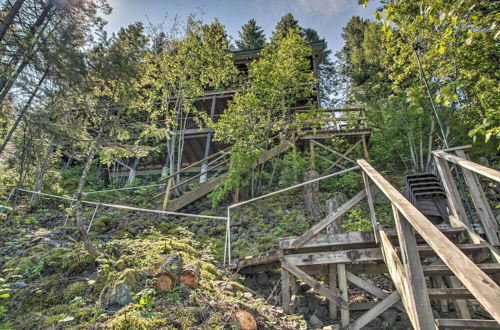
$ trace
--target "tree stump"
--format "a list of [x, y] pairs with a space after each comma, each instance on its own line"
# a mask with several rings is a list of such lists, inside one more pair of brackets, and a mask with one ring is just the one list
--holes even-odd
[[[312, 224], [322, 219], [323, 213], [321, 209], [320, 202], [318, 194], [319, 190], [319, 181], [304, 185], [305, 210], [305, 215], [312, 220]], [[318, 171], [311, 170], [306, 172], [304, 178], [305, 182], [318, 178], [319, 176]]]
[[[333, 213], [343, 204], [347, 201], [345, 196], [344, 194], [340, 192], [336, 192], [333, 196], [333, 197], [326, 201], [327, 214], [329, 215]], [[341, 226], [344, 217], [342, 216], [331, 224], [327, 226], [327, 234], [332, 234], [342, 232], [343, 230]]]
[[165, 260], [160, 267], [158, 272], [155, 276], [156, 280], [155, 287], [158, 292], [168, 291], [173, 289], [179, 282], [183, 263], [182, 258], [178, 255], [169, 255]]
[[235, 320], [238, 325], [239, 329], [244, 330], [255, 330], [257, 329], [257, 325], [254, 317], [249, 312], [242, 310], [236, 310], [233, 314], [233, 316]]
[[200, 275], [200, 271], [199, 267], [195, 264], [194, 263], [190, 263], [188, 264], [183, 266], [181, 272], [180, 277], [180, 281], [185, 284], [191, 287], [197, 286], [199, 281]]

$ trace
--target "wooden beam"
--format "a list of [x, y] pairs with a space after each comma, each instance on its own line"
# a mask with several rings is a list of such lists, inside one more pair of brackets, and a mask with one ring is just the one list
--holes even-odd
[[392, 206], [396, 224], [401, 252], [402, 260], [409, 283], [410, 288], [409, 293], [409, 298], [413, 300], [414, 313], [416, 314], [416, 320], [420, 329], [432, 329], [434, 326], [434, 319], [422, 267], [415, 237], [412, 228], [405, 218], [401, 218], [398, 210], [393, 204]]
[[281, 269], [282, 295], [282, 305], [284, 313], [289, 314], [291, 310], [291, 298], [290, 277], [290, 273], [283, 266]]
[[[336, 233], [334, 234], [318, 235], [303, 244], [300, 248], [332, 247], [330, 246], [346, 246], [353, 245], [374, 244], [375, 242], [374, 235], [372, 231], [357, 231], [355, 232]], [[279, 241], [279, 245], [280, 249], [294, 249], [293, 242], [297, 240], [297, 237], [290, 237], [288, 238], [281, 238]]]
[[376, 242], [377, 244], [379, 241], [377, 226], [377, 222], [375, 209], [372, 195], [370, 186], [370, 182], [368, 177], [366, 173], [362, 172], [363, 179], [365, 188], [365, 192], [367, 197], [368, 207], [369, 205], [370, 218], [372, 225]]
[[[357, 146], [361, 143], [361, 140], [358, 140], [355, 144], [350, 147], [347, 151], [342, 154], [345, 156], [346, 156], [352, 152], [356, 147]], [[325, 172], [326, 173], [327, 173], [336, 166], [339, 166], [339, 164], [342, 160], [342, 158], [340, 158], [334, 162]]]
[[395, 250], [385, 232], [379, 228], [380, 230], [381, 246], [383, 254], [384, 260], [388, 268], [392, 280], [400, 295], [403, 305], [414, 328], [419, 330], [417, 318], [414, 312], [413, 303], [409, 296], [409, 282], [402, 264]]
[[462, 167], [487, 177], [497, 182], [500, 182], [500, 171], [495, 170], [491, 168], [484, 166], [463, 158], [452, 155], [443, 151], [433, 151], [433, 154], [439, 158], [449, 161], [458, 165]]
[[306, 232], [301, 236], [295, 240], [292, 246], [296, 248], [300, 247], [316, 235], [334, 221], [338, 219], [349, 210], [362, 200], [366, 195], [365, 189], [360, 192], [350, 200], [338, 208], [338, 210], [333, 213], [329, 215], [318, 223], [313, 226]]
[[369, 160], [368, 146], [367, 142], [366, 135], [362, 134], [364, 135], [361, 135], [362, 146], [363, 148], [364, 156], [366, 160]]
[[287, 262], [285, 257], [285, 260], [282, 260], [282, 267], [295, 276], [299, 279], [303, 281], [313, 289], [334, 303], [341, 307], [348, 308], [347, 300], [340, 297], [326, 286], [320, 283], [297, 267]]
[[331, 251], [308, 253], [286, 255], [284, 259], [288, 262], [298, 266], [323, 264], [338, 263], [346, 263], [366, 261], [379, 261], [383, 259], [380, 248], [369, 248], [367, 249], [354, 249], [342, 251]]
[[461, 300], [466, 299], [473, 299], [472, 295], [467, 289], [463, 288], [430, 288], [432, 289], [428, 289], [428, 292], [430, 299], [436, 300], [441, 299], [446, 299], [444, 300], [453, 299]]
[[[337, 268], [335, 264], [329, 264], [328, 267], [328, 282], [329, 288], [334, 292], [338, 291], [337, 290]], [[337, 305], [329, 300], [329, 316], [332, 320], [337, 319]]]
[[[485, 195], [478, 177], [476, 173], [465, 168], [462, 168], [462, 172], [469, 190], [478, 215], [480, 219], [489, 243], [495, 246], [500, 246], [500, 241], [498, 235], [499, 230], [491, 208]], [[469, 160], [468, 155], [462, 150], [457, 150], [456, 153], [459, 157]]]
[[164, 199], [162, 206], [162, 210], [165, 211], [167, 208], [170, 196], [170, 194], [172, 186], [173, 177], [172, 177], [168, 180], [165, 192]]
[[464, 254], [435, 226], [399, 192], [372, 167], [364, 160], [357, 160], [360, 166], [376, 184], [414, 228], [452, 271], [462, 283], [497, 321], [500, 321], [500, 310], [497, 305], [500, 300], [500, 288], [490, 277], [480, 270], [478, 266]]
[[[384, 299], [388, 297], [390, 295], [377, 287], [364, 280], [350, 272], [346, 270], [346, 272], [347, 280], [352, 283], [359, 287], [365, 291], [380, 299]], [[400, 303], [399, 305], [394, 306], [400, 310], [400, 311], [405, 312], [404, 308]]]
[[357, 330], [361, 329], [375, 318], [391, 307], [399, 301], [400, 297], [399, 292], [395, 291], [372, 308], [365, 313], [360, 317], [348, 325], [346, 329], [353, 330]]
[[465, 319], [437, 319], [436, 324], [439, 329], [496, 329], [500, 329], [500, 325], [494, 320]]
[[341, 153], [329, 147], [314, 140], [311, 140], [312, 143], [316, 144], [321, 147], [332, 153], [333, 153], [342, 158], [354, 164], [356, 164], [357, 163], [353, 160], [345, 156]]
[[[346, 273], [345, 268], [345, 264], [338, 264], [337, 267], [338, 279], [339, 289], [343, 300], [347, 302], [348, 300], [348, 290]], [[348, 306], [341, 306], [341, 323], [342, 327], [346, 327], [350, 322], [350, 318]]]
[[451, 212], [454, 217], [467, 225], [467, 227], [470, 227], [470, 223], [467, 216], [466, 212], [456, 185], [454, 179], [447, 162], [443, 159], [435, 156], [435, 160], [436, 166], [440, 175], [442, 183], [446, 193], [447, 199], [449, 206]]

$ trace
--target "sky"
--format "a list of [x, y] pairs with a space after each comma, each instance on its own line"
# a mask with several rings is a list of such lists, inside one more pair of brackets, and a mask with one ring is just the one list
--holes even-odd
[[262, 27], [267, 37], [269, 37], [280, 17], [289, 12], [293, 14], [298, 21], [300, 26], [317, 30], [321, 38], [325, 38], [329, 48], [335, 52], [341, 49], [343, 45], [341, 34], [342, 28], [352, 15], [373, 19], [373, 13], [380, 4], [375, 0], [369, 1], [367, 8], [362, 7], [357, 0], [108, 0], [113, 10], [112, 14], [106, 17], [108, 24], [106, 28], [108, 32], [116, 32], [122, 27], [140, 20], [146, 25], [163, 23], [167, 26], [171, 23], [174, 16], [178, 15], [182, 18], [186, 18], [190, 13], [196, 13], [206, 22], [210, 22], [217, 17], [221, 23], [225, 25], [227, 32], [233, 39], [237, 39], [240, 28], [251, 18], [256, 19], [258, 25]]

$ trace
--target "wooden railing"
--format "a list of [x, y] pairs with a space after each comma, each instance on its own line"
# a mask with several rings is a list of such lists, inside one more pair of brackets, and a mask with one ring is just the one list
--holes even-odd
[[[479, 302], [493, 317], [496, 321], [500, 321], [500, 310], [498, 306], [500, 299], [500, 287], [470, 259], [379, 173], [366, 160], [358, 160], [358, 164], [363, 172], [366, 194], [371, 197], [370, 182], [374, 183], [391, 202], [401, 251], [401, 260], [382, 228], [374, 223], [374, 231], [379, 237], [385, 262], [413, 325], [417, 329], [435, 329], [435, 324], [421, 263], [413, 230], [421, 236], [453, 273]], [[370, 207], [372, 223], [376, 221], [373, 203], [370, 197], [368, 199]], [[496, 178], [496, 174], [482, 168], [481, 173], [488, 173]], [[455, 162], [465, 164], [462, 160], [447, 157]], [[466, 163], [465, 167], [472, 168], [472, 164]]]
[[469, 158], [466, 152], [472, 146], [464, 146], [451, 149], [433, 151], [434, 160], [449, 202], [450, 211], [454, 218], [465, 224], [470, 228], [471, 225], [450, 168], [448, 163], [452, 163], [455, 172], [460, 171], [464, 178], [479, 219], [483, 228], [489, 243], [495, 246], [500, 246], [499, 229], [491, 208], [486, 198], [477, 174], [479, 174], [500, 183], [500, 172], [482, 165], [472, 162]]

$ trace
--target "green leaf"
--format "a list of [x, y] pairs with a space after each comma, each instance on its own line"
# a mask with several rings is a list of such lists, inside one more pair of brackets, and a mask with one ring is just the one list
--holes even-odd
[[0, 297], [2, 299], [6, 299], [10, 298], [10, 294], [8, 293], [4, 293], [6, 294], [1, 294]]
[[438, 52], [440, 54], [444, 54], [445, 50], [445, 43], [441, 42], [439, 45]]

